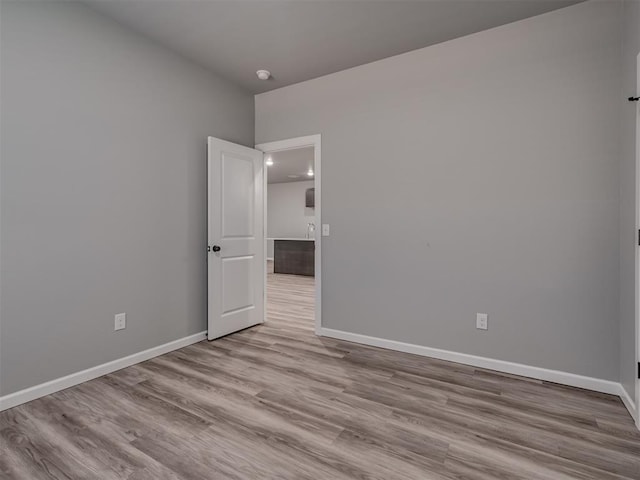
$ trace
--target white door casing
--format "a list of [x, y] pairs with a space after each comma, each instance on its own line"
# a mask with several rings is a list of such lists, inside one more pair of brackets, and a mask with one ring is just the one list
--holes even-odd
[[[321, 335], [322, 329], [322, 237], [321, 233], [322, 229], [322, 203], [321, 134], [316, 134], [307, 136], [291, 138], [282, 140], [257, 144], [255, 148], [266, 154], [287, 150], [309, 147], [314, 147], [314, 176], [315, 198], [315, 222], [316, 227], [315, 246], [315, 335]], [[266, 234], [264, 241], [266, 253]], [[265, 179], [265, 192], [266, 190], [266, 177]]]
[[[640, 255], [638, 251], [638, 247], [636, 247], [636, 310], [635, 314], [636, 346], [636, 357], [637, 365], [633, 366], [637, 368], [636, 375], [635, 409], [636, 413], [636, 425], [640, 430], [640, 263]], [[640, 232], [640, 102], [636, 101], [636, 221], [636, 233]], [[636, 77], [637, 87], [635, 96], [640, 96], [640, 54], [638, 54], [636, 61]]]
[[265, 267], [264, 228], [263, 152], [209, 136], [208, 144], [208, 339], [211, 340], [263, 322], [264, 318], [264, 271]]

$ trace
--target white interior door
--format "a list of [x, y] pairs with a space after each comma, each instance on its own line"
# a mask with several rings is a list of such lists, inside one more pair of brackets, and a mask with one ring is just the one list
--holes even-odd
[[265, 281], [263, 156], [262, 152], [209, 136], [208, 144], [208, 339], [212, 340], [262, 322], [264, 318], [264, 285]]

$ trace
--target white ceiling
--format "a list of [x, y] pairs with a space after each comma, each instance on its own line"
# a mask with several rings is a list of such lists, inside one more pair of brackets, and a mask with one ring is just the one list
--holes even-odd
[[[83, 0], [94, 8], [239, 85], [250, 92], [259, 93], [331, 73], [564, 7], [584, 0], [292, 0]], [[267, 81], [259, 81], [254, 73], [259, 69], [271, 70], [273, 78]]]
[[[306, 147], [297, 149], [287, 150], [270, 154], [274, 164], [271, 166], [267, 166], [267, 180], [269, 184], [276, 183], [283, 183], [313, 180], [313, 178], [307, 175], [308, 170], [314, 168], [314, 147]], [[297, 175], [297, 178], [291, 178], [290, 175]]]

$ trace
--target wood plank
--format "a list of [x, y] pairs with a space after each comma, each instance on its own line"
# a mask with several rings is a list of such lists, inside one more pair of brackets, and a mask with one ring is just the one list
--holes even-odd
[[491, 479], [562, 480], [576, 479], [605, 480], [640, 479], [640, 434], [617, 397], [449, 362], [314, 336], [314, 278], [270, 273], [268, 277], [267, 323], [212, 342], [205, 341], [0, 413], [0, 476], [5, 479], [126, 479], [130, 480], [225, 479], [274, 479], [487, 480]]

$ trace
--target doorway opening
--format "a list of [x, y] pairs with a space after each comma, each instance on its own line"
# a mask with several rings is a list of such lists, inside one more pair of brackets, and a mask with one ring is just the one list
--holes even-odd
[[319, 333], [321, 324], [321, 202], [320, 135], [315, 135], [256, 145], [257, 149], [264, 152], [265, 229], [265, 321], [288, 328], [299, 328]]

